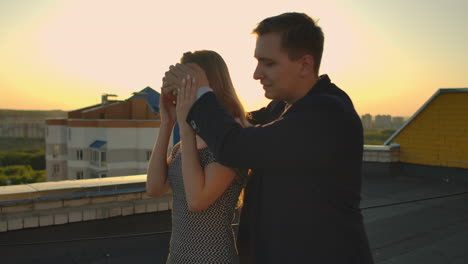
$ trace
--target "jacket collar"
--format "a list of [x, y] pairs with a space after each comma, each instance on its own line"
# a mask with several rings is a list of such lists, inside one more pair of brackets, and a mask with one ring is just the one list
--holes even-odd
[[304, 97], [303, 97], [296, 102], [290, 107], [286, 109], [286, 104], [285, 104], [283, 112], [279, 117], [283, 117], [291, 108], [295, 108], [296, 105], [299, 105], [306, 101], [307, 101], [306, 97], [325, 92], [330, 91], [331, 87], [331, 81], [327, 74], [326, 76], [326, 74], [319, 76], [318, 80], [315, 84]]
[[331, 86], [330, 85], [331, 81], [328, 75], [324, 74], [324, 75], [319, 76], [318, 80], [316, 83], [310, 90], [307, 94], [321, 93], [329, 90]]

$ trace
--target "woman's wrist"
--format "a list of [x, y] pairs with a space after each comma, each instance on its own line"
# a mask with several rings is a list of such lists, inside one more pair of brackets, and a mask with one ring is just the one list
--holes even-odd
[[191, 127], [187, 124], [186, 123], [184, 124], [179, 124], [179, 130], [181, 137], [195, 137], [195, 133]]
[[165, 120], [161, 120], [161, 128], [163, 127], [168, 128], [172, 130], [174, 127], [176, 122], [174, 121]]

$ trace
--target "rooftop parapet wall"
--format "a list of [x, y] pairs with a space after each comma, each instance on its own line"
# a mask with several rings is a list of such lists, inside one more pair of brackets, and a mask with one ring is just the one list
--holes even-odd
[[92, 127], [115, 128], [160, 128], [160, 120], [156, 119], [152, 120], [125, 120], [103, 119], [50, 119], [45, 121], [48, 126], [56, 126], [79, 127]]
[[[172, 206], [171, 194], [167, 194], [161, 197], [153, 198], [146, 195], [145, 189], [146, 175], [114, 177], [95, 179], [72, 180], [0, 187], [0, 232], [29, 228], [63, 224], [136, 214], [170, 210]], [[383, 164], [398, 162], [399, 146], [375, 146], [365, 145], [363, 162], [374, 162]]]
[[0, 232], [29, 228], [63, 224], [136, 214], [170, 210], [172, 206], [171, 194], [167, 194], [161, 197], [153, 198], [146, 195], [145, 188], [146, 175], [120, 177], [52, 182], [0, 187]]
[[371, 162], [392, 163], [399, 162], [400, 149], [399, 145], [364, 145], [363, 160], [365, 162]]

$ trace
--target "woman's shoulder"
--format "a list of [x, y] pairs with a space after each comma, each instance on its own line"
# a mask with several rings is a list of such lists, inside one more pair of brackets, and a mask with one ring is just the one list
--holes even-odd
[[210, 163], [217, 162], [217, 161], [214, 155], [207, 146], [203, 146], [199, 147], [197, 143], [197, 148], [200, 156], [201, 164], [204, 167]]

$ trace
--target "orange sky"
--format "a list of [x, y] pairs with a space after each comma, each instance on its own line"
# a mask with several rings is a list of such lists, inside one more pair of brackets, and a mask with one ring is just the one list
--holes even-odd
[[326, 37], [321, 73], [327, 73], [333, 81], [350, 95], [359, 113], [386, 114], [410, 116], [439, 88], [455, 88], [468, 87], [468, 76], [466, 72], [468, 33], [468, 21], [464, 14], [468, 8], [468, 0], [415, 0], [377, 1], [371, 0], [291, 1], [233, 1], [229, 3], [218, 1], [150, 1], [72, 0], [64, 1], [42, 0], [6, 0], [0, 2], [0, 109], [54, 109], [71, 110], [98, 103], [102, 93], [118, 94], [120, 99], [126, 99], [134, 92], [150, 86], [159, 91], [161, 78], [169, 65], [178, 61], [184, 51], [210, 48], [220, 53], [226, 61], [239, 94], [249, 111], [267, 104], [260, 85], [252, 78], [255, 62], [253, 55], [255, 39], [250, 33], [255, 24], [266, 17], [290, 11], [304, 12], [319, 20]]

